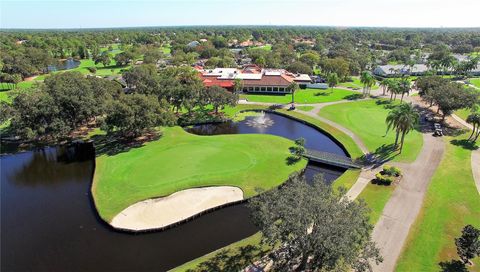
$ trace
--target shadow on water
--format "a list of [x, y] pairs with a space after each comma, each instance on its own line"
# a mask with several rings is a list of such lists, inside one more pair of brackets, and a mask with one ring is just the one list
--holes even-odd
[[162, 136], [157, 134], [150, 136], [144, 139], [130, 139], [121, 137], [115, 134], [108, 134], [104, 135], [96, 135], [92, 137], [92, 140], [95, 144], [95, 150], [96, 156], [106, 155], [111, 156], [121, 153], [127, 152], [132, 149], [141, 147], [148, 141], [158, 140]]
[[269, 252], [263, 249], [259, 246], [247, 245], [239, 248], [235, 253], [230, 250], [222, 250], [217, 253], [211, 258], [201, 263], [194, 269], [188, 269], [187, 272], [214, 271], [242, 271], [243, 269]]

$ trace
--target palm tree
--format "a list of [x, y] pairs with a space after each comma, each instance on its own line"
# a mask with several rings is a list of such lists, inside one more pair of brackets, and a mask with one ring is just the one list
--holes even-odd
[[476, 142], [476, 141], [480, 135], [480, 113], [472, 113], [467, 117], [466, 122], [473, 125], [473, 129], [471, 134], [468, 139], [469, 141]]
[[385, 96], [389, 86], [391, 79], [387, 78], [385, 79], [383, 79], [379, 84], [379, 85], [382, 89], [383, 91], [383, 96]]
[[241, 92], [243, 89], [243, 81], [240, 79], [239, 78], [235, 78], [234, 81], [234, 92], [237, 93]]
[[419, 119], [419, 114], [415, 110], [411, 103], [405, 103], [397, 106], [390, 111], [386, 119], [387, 127], [387, 133], [392, 128], [396, 130], [395, 147], [399, 146], [398, 145], [399, 136], [401, 133], [401, 140], [400, 149], [399, 153], [401, 153], [403, 148], [404, 140], [405, 135], [415, 128], [418, 123]]
[[364, 71], [361, 73], [360, 80], [363, 85], [363, 96], [366, 97], [370, 92], [371, 87], [375, 84], [376, 81], [372, 74], [368, 71]]
[[334, 87], [339, 83], [339, 79], [337, 73], [331, 73], [329, 74], [328, 74], [327, 78], [327, 82], [329, 86], [330, 87], [332, 92], [333, 92], [333, 87]]
[[294, 95], [296, 91], [299, 87], [297, 83], [296, 82], [292, 82], [287, 88], [292, 94], [292, 102], [291, 102], [293, 105], [294, 101]]
[[400, 93], [400, 88], [401, 88], [399, 83], [398, 80], [392, 79], [391, 78], [388, 82], [388, 89], [390, 93], [390, 101], [393, 101], [395, 98], [396, 100], [396, 95]]
[[400, 90], [399, 90], [401, 93], [401, 102], [403, 102], [404, 95], [407, 93], [408, 95], [410, 91], [410, 82], [407, 78], [403, 78], [399, 83]]

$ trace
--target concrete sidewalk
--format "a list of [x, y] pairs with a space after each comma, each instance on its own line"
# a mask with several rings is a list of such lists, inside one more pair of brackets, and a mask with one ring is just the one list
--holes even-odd
[[424, 144], [421, 152], [414, 163], [409, 164], [401, 163], [391, 163], [399, 167], [403, 170], [403, 178], [386, 205], [379, 220], [374, 229], [372, 237], [380, 249], [380, 252], [384, 259], [383, 263], [373, 266], [373, 270], [380, 272], [393, 271], [397, 260], [400, 255], [410, 229], [417, 217], [423, 204], [423, 199], [431, 179], [443, 156], [445, 145], [442, 138], [436, 138], [429, 134], [423, 134]]

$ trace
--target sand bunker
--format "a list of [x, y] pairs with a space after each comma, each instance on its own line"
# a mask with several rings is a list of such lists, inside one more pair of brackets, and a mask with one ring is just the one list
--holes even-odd
[[146, 200], [136, 203], [128, 207], [114, 217], [110, 224], [116, 228], [138, 231], [165, 227], [183, 220], [212, 208], [238, 201], [243, 199], [243, 193], [241, 189], [237, 187], [227, 186], [217, 186], [213, 187], [195, 188], [180, 191], [166, 197]]

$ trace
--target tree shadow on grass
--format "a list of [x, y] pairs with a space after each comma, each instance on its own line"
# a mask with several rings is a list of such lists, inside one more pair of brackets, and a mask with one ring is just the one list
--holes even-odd
[[459, 146], [465, 149], [470, 150], [476, 150], [480, 147], [475, 143], [477, 142], [473, 142], [466, 140], [468, 139], [456, 140], [458, 139], [454, 139], [450, 141], [450, 143], [456, 146]]
[[396, 157], [399, 153], [397, 148], [396, 148], [394, 144], [390, 144], [386, 145], [384, 144], [376, 149], [373, 153], [371, 153], [364, 155], [357, 159], [357, 162], [366, 165], [372, 165], [375, 167], [379, 166], [384, 163], [389, 161]]
[[155, 140], [159, 139], [161, 135], [157, 134], [147, 135], [149, 136], [134, 139], [122, 137], [117, 134], [109, 134], [105, 135], [96, 135], [91, 138], [95, 145], [96, 156], [106, 155], [111, 156], [121, 153], [126, 152], [134, 148], [138, 148], [143, 146], [146, 142]]
[[247, 245], [242, 247], [237, 250], [236, 254], [232, 254], [232, 250], [228, 249], [222, 250], [209, 259], [199, 264], [196, 268], [192, 269], [186, 270], [190, 272], [205, 271], [243, 271], [244, 268], [250, 265], [255, 261], [259, 259], [269, 252], [261, 249], [259, 246]]
[[318, 92], [314, 93], [314, 96], [328, 96], [331, 94], [328, 92]]
[[468, 270], [464, 263], [458, 260], [452, 260], [450, 261], [440, 262], [439, 265], [442, 272], [468, 272]]
[[301, 159], [301, 158], [294, 156], [290, 156], [286, 158], [286, 162], [288, 166], [293, 165], [300, 161]]
[[361, 94], [350, 94], [352, 95], [348, 95], [344, 97], [343, 98], [343, 99], [350, 100], [357, 100], [363, 98], [363, 95]]

